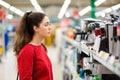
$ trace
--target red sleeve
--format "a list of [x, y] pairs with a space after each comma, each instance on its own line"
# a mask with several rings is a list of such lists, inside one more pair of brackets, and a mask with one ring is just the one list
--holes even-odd
[[33, 62], [34, 53], [31, 47], [29, 46], [24, 48], [23, 48], [19, 54], [18, 57], [18, 70], [19, 76], [19, 80], [34, 80], [32, 78], [33, 64], [34, 60]]

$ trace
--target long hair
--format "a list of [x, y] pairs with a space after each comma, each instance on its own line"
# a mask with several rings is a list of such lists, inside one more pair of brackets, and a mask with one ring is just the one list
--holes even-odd
[[32, 40], [34, 33], [33, 25], [34, 26], [35, 26], [39, 27], [40, 23], [41, 23], [45, 16], [45, 14], [38, 12], [26, 12], [22, 18], [21, 19], [16, 31], [16, 38], [14, 46], [14, 51], [16, 55], [18, 55], [21, 49]]

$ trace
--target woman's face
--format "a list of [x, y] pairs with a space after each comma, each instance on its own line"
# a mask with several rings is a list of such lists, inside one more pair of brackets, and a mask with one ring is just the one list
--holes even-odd
[[46, 15], [40, 24], [38, 30], [37, 28], [39, 36], [43, 38], [49, 37], [50, 35], [51, 30], [51, 26], [49, 18], [48, 18]]

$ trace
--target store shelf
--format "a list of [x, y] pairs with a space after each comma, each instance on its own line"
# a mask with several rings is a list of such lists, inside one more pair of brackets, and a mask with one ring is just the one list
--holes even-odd
[[[81, 45], [81, 52], [82, 50], [85, 54], [89, 55], [92, 54], [93, 58], [103, 65], [104, 66], [117, 75], [120, 76], [120, 62], [119, 64], [118, 62], [119, 66], [115, 65], [117, 64], [111, 64], [107, 61], [106, 61], [100, 57], [95, 53], [92, 53], [95, 51], [90, 51], [89, 52], [88, 47], [82, 47]], [[109, 65], [109, 66], [108, 67], [108, 65]]]
[[66, 65], [73, 77], [75, 77], [75, 76], [77, 73], [74, 68], [72, 63], [69, 61], [67, 61]]
[[[94, 60], [95, 59], [96, 60], [104, 66], [114, 73], [120, 77], [120, 64], [119, 62], [117, 66], [116, 63], [112, 64], [107, 61], [103, 59], [98, 55], [97, 54], [96, 52], [92, 51], [91, 50], [89, 47], [84, 44], [82, 44], [74, 40], [68, 39], [68, 38], [64, 36], [63, 39], [64, 37], [65, 41], [69, 42], [71, 44], [75, 47], [76, 47], [80, 48], [80, 52], [81, 51], [88, 55], [88, 56], [92, 56]], [[71, 64], [67, 64], [67, 65], [72, 73], [76, 73], [75, 72]], [[80, 80], [82, 79], [77, 79]], [[93, 55], [90, 55], [91, 54]]]
[[[94, 59], [101, 63], [101, 64], [116, 74], [120, 77], [120, 66], [114, 65], [116, 64], [111, 64], [107, 61], [106, 61], [97, 55], [98, 54], [92, 53]], [[120, 63], [119, 62], [119, 64], [120, 64]]]
[[74, 40], [70, 39], [65, 36], [63, 36], [63, 39], [67, 42], [76, 47], [81, 45], [80, 44], [80, 43]]
[[88, 47], [81, 46], [81, 52], [82, 50], [85, 54], [90, 55], [90, 52], [92, 53], [93, 58], [103, 65], [104, 66], [117, 75], [120, 76], [120, 62], [119, 64], [118, 62], [119, 66], [114, 63], [115, 64], [111, 64], [107, 61], [98, 56], [97, 54], [90, 51], [89, 52]]
[[[89, 56], [89, 53], [87, 47], [85, 45], [81, 45], [81, 43], [74, 40], [72, 40], [68, 38], [66, 36], [63, 36], [63, 38], [67, 42], [73, 45], [74, 47], [80, 47], [81, 51], [83, 52]], [[81, 47], [80, 46], [81, 46]]]
[[85, 53], [85, 54], [89, 56], [89, 52], [87, 48], [88, 47], [83, 46], [79, 47], [81, 48], [81, 51]]
[[78, 80], [84, 80], [80, 78], [77, 73], [74, 69], [72, 63], [71, 62], [67, 62], [66, 64], [71, 73], [73, 77], [73, 79]]

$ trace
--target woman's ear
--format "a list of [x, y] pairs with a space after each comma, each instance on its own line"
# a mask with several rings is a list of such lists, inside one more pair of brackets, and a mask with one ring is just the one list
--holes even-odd
[[33, 30], [36, 32], [38, 32], [38, 27], [37, 26], [33, 26]]

